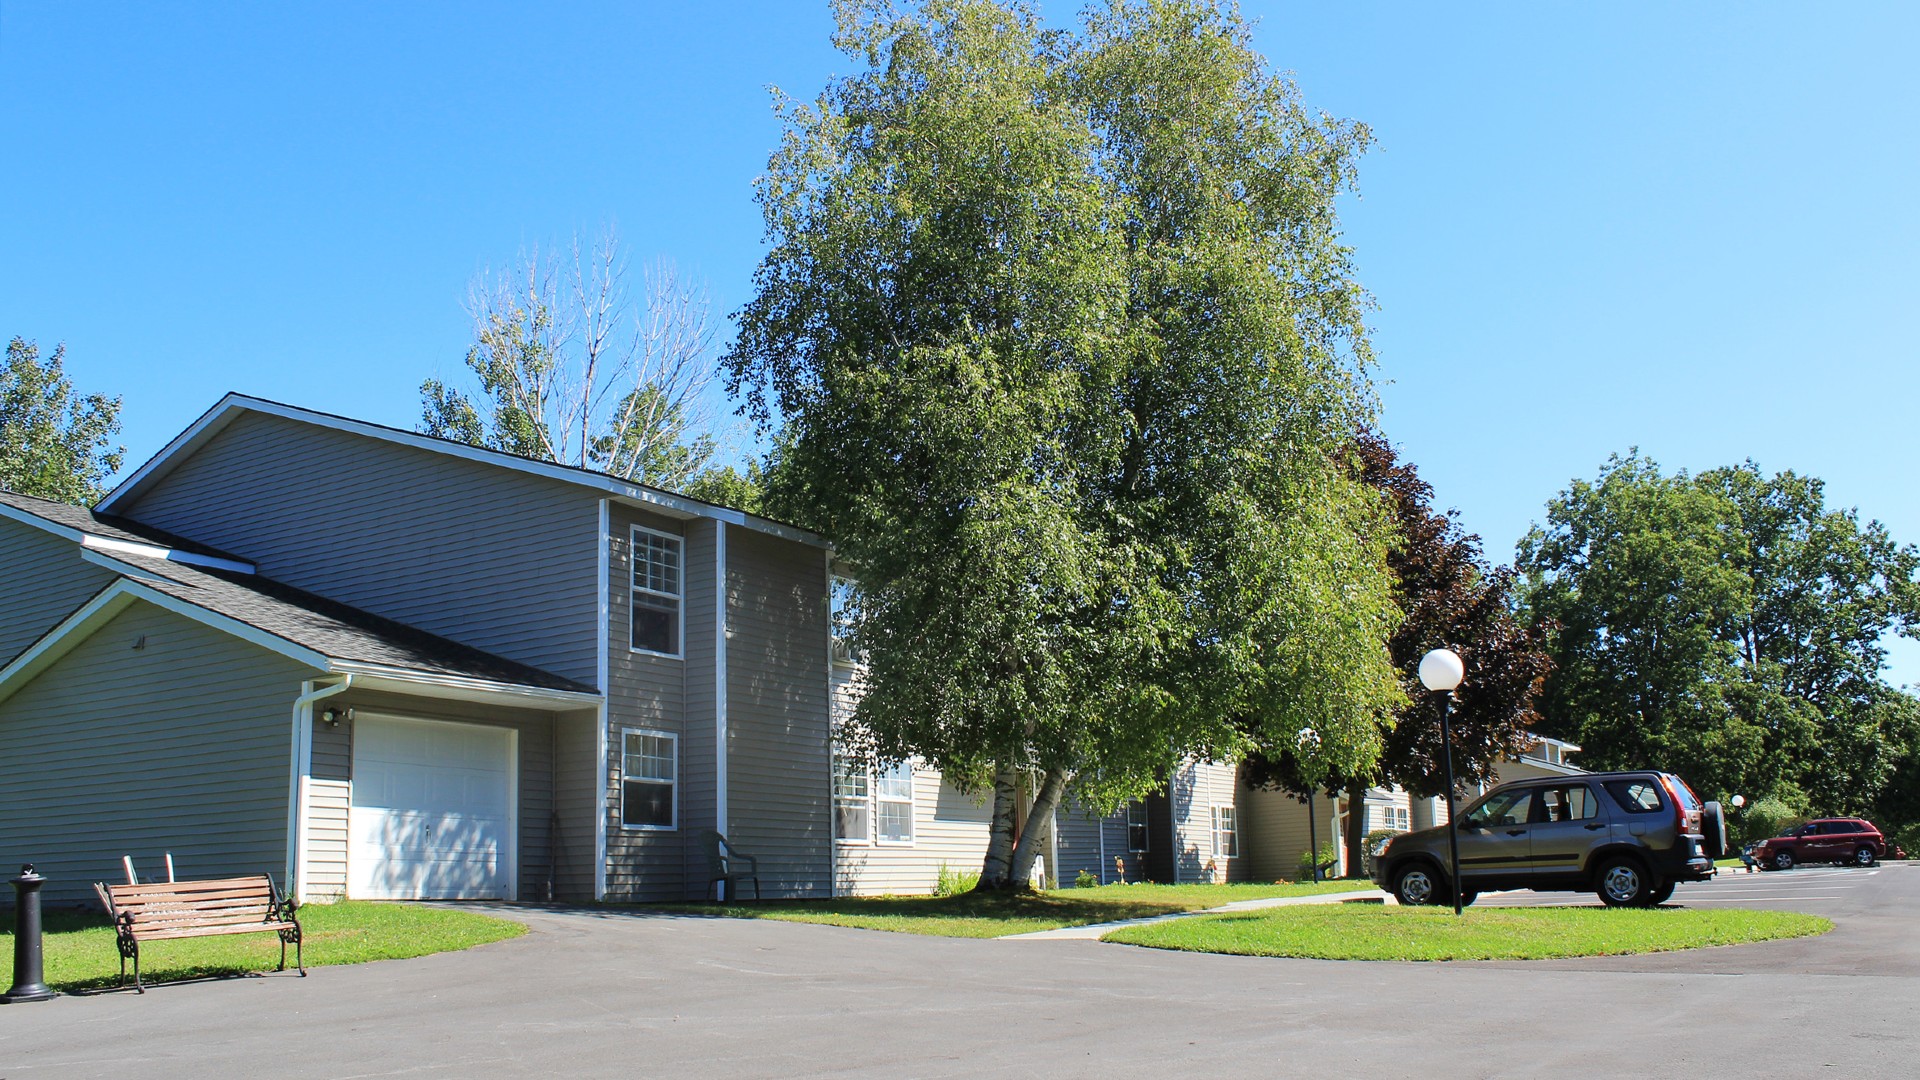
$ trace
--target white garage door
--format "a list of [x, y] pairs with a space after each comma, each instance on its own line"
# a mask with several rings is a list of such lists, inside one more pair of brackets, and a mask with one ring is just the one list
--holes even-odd
[[511, 729], [433, 721], [362, 716], [354, 724], [348, 864], [350, 897], [362, 899], [449, 899], [510, 898], [514, 869], [514, 810], [513, 735]]

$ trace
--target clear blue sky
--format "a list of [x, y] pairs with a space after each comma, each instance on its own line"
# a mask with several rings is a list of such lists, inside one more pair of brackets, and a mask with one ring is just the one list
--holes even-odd
[[[1379, 142], [1343, 215], [1377, 311], [1385, 429], [1500, 560], [1570, 478], [1592, 476], [1609, 453], [1637, 446], [1668, 467], [1705, 468], [1746, 459], [1824, 477], [1830, 497], [1920, 542], [1913, 430], [1920, 285], [1920, 4], [1472, 5], [1247, 2], [1260, 45], [1319, 108], [1371, 124]], [[825, 0], [698, 4], [64, 4], [2, 0], [0, 21], [0, 333], [66, 344], [77, 384], [124, 396], [124, 438], [132, 468], [230, 389], [411, 428], [422, 377], [457, 374], [468, 331], [460, 303], [476, 271], [511, 260], [523, 246], [614, 222], [637, 256], [666, 256], [705, 276], [724, 312], [745, 300], [762, 235], [750, 188], [777, 136], [766, 87], [808, 96], [850, 63], [830, 50]], [[1920, 648], [1899, 647], [1895, 679], [1920, 682]], [[1049, 2], [1049, 18], [1070, 19], [1078, 4]]]

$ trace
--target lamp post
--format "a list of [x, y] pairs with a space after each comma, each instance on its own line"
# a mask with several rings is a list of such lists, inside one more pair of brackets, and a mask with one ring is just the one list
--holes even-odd
[[1320, 738], [1316, 730], [1308, 726], [1298, 733], [1297, 741], [1303, 776], [1311, 772], [1316, 775], [1307, 782], [1307, 802], [1309, 814], [1309, 828], [1310, 848], [1308, 853], [1313, 881], [1317, 884], [1320, 880], [1320, 865], [1318, 859], [1316, 815], [1314, 790], [1317, 785], [1317, 769], [1310, 770], [1306, 766], [1307, 760], [1319, 750]]
[[1457, 825], [1455, 817], [1455, 790], [1449, 717], [1451, 692], [1462, 682], [1464, 667], [1459, 655], [1445, 648], [1430, 651], [1422, 658], [1418, 670], [1420, 681], [1429, 690], [1441, 694], [1442, 755], [1445, 766], [1445, 777], [1448, 814], [1448, 833], [1450, 853], [1450, 881], [1456, 916], [1461, 915], [1463, 908], [1459, 862]]

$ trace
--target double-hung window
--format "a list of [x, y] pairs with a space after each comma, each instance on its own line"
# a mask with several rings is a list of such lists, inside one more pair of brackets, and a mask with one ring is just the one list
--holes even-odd
[[623, 733], [621, 779], [621, 822], [627, 828], [671, 830], [676, 824], [677, 737], [671, 733], [627, 728]]
[[1238, 856], [1236, 808], [1229, 806], [1213, 806], [1212, 814], [1213, 849], [1216, 857], [1232, 858]]
[[876, 774], [874, 791], [876, 803], [876, 837], [882, 843], [910, 843], [914, 840], [913, 805], [914, 778], [911, 763], [903, 761], [881, 769]]
[[871, 839], [872, 793], [870, 779], [866, 764], [836, 751], [833, 758], [833, 787], [835, 836], [838, 840], [865, 843]]
[[1146, 803], [1137, 800], [1127, 804], [1126, 811], [1127, 846], [1130, 853], [1143, 853], [1149, 850], [1149, 835]]
[[635, 526], [631, 532], [632, 560], [630, 649], [675, 656], [680, 654], [683, 588], [681, 538]]

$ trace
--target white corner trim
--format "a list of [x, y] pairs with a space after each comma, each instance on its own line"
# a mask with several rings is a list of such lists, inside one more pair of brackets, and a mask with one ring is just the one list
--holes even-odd
[[728, 596], [727, 521], [716, 521], [715, 562], [716, 621], [714, 630], [715, 652], [715, 800], [715, 829], [724, 836], [729, 832], [728, 744], [729, 740], [727, 683], [728, 677]]
[[292, 711], [292, 744], [286, 876], [283, 880], [285, 895], [299, 903], [307, 902], [309, 790], [311, 767], [313, 704], [348, 690], [354, 684], [353, 676], [349, 675], [335, 683], [316, 689], [314, 680], [304, 680]]
[[612, 542], [610, 500], [602, 497], [598, 503], [596, 547], [598, 586], [598, 605], [597, 677], [601, 700], [596, 713], [596, 759], [590, 779], [595, 788], [592, 803], [595, 815], [595, 851], [593, 896], [596, 901], [604, 900], [607, 890], [608, 824], [612, 810], [609, 806], [610, 738], [609, 734], [611, 693], [610, 684], [610, 566]]
[[712, 518], [815, 546], [828, 546], [825, 540], [807, 531], [585, 469], [530, 459], [234, 393], [229, 394], [99, 502], [98, 509], [104, 512], [135, 498], [243, 412], [255, 412], [516, 471], [589, 488], [681, 519]]

